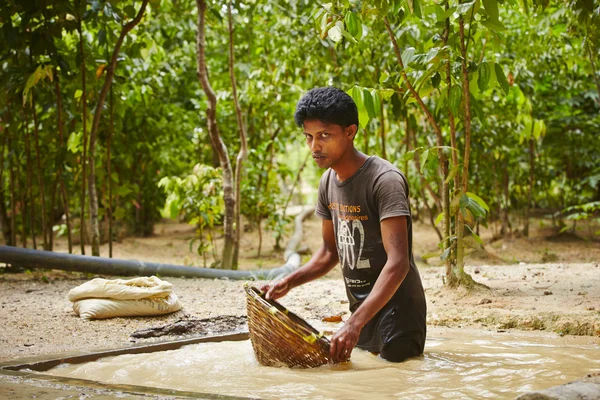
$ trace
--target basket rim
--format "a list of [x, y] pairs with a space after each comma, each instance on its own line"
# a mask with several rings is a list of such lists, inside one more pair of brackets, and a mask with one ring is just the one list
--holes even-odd
[[329, 339], [302, 318], [285, 307], [275, 300], [272, 299], [268, 300], [265, 297], [265, 292], [247, 283], [244, 286], [246, 290], [247, 297], [251, 298], [259, 303], [271, 314], [279, 319], [279, 323], [308, 343], [312, 344], [318, 341], [327, 346], [331, 345]]

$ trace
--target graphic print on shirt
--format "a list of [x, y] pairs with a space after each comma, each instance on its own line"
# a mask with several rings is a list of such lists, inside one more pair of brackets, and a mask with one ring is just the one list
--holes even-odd
[[348, 266], [351, 270], [355, 269], [362, 253], [365, 235], [362, 223], [356, 220], [342, 220], [341, 217], [338, 221], [338, 227], [337, 232], [338, 236], [337, 241], [339, 248], [340, 263], [343, 267]]

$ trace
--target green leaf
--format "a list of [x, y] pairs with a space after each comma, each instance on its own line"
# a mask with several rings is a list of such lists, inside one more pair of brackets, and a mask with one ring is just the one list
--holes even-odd
[[461, 208], [466, 208], [466, 207], [469, 203], [469, 197], [465, 194], [463, 194], [460, 196], [459, 205]]
[[476, 202], [484, 209], [488, 212], [490, 211], [488, 206], [485, 201], [475, 194], [471, 192], [466, 192], [466, 195], [470, 198], [474, 200]]
[[413, 160], [415, 155], [415, 150], [410, 150], [412, 151], [408, 151], [405, 153], [404, 154], [402, 158], [402, 162], [405, 162]]
[[496, 78], [499, 84], [503, 91], [507, 94], [509, 90], [509, 85], [501, 65], [497, 63], [495, 63], [495, 68]]
[[484, 8], [490, 17], [493, 21], [498, 21], [499, 14], [497, 1], [495, 0], [482, 0]]
[[369, 116], [369, 119], [376, 118], [377, 114], [374, 107], [374, 102], [371, 94], [366, 88], [364, 89], [363, 90], [363, 100], [364, 106]]
[[125, 14], [131, 19], [135, 18], [136, 14], [136, 12], [135, 8], [131, 5], [127, 5], [124, 9]]
[[434, 47], [428, 51], [425, 58], [424, 63], [428, 63], [434, 59], [438, 54], [440, 50], [440, 48], [438, 47]]
[[422, 18], [422, 8], [420, 2], [420, 0], [408, 0], [407, 3], [409, 7], [411, 13], [418, 17], [418, 18]]
[[482, 247], [484, 246], [484, 243], [480, 236], [475, 233], [469, 225], [466, 224], [464, 225], [471, 234], [474, 240]]
[[116, 195], [123, 197], [127, 196], [128, 194], [132, 192], [132, 191], [129, 187], [125, 186], [120, 186], [115, 190]]
[[371, 91], [371, 95], [373, 102], [373, 106], [375, 113], [374, 117], [380, 117], [381, 115], [381, 99], [377, 90], [378, 89], [372, 89]]
[[174, 199], [170, 202], [169, 207], [169, 211], [170, 217], [171, 219], [175, 219], [177, 218], [179, 214], [180, 206], [178, 199]]
[[386, 101], [390, 100], [390, 99], [393, 95], [395, 93], [393, 89], [381, 89], [383, 90], [379, 90], [379, 92], [380, 98]]
[[480, 218], [482, 219], [486, 217], [486, 211], [474, 200], [470, 198], [468, 198], [468, 202], [466, 206], [466, 210], [467, 208], [475, 217]]
[[335, 25], [328, 30], [328, 37], [333, 41], [337, 43], [338, 42], [342, 39], [342, 31], [339, 26]]
[[463, 3], [458, 5], [457, 10], [460, 14], [466, 14], [476, 2], [476, 0], [474, 0], [469, 2]]
[[450, 91], [449, 104], [449, 106], [451, 111], [454, 115], [458, 115], [459, 110], [462, 97], [462, 88], [457, 85], [453, 85]]
[[366, 89], [361, 88], [355, 85], [351, 90], [347, 92], [352, 98], [356, 103], [359, 115], [359, 124], [361, 128], [365, 128], [370, 120], [369, 113], [365, 106], [364, 99], [364, 92]]
[[360, 38], [362, 35], [362, 25], [357, 16], [352, 12], [350, 11], [345, 14], [345, 23], [347, 31], [355, 38]]
[[100, 29], [98, 32], [98, 36], [97, 37], [99, 46], [103, 46], [106, 42], [106, 32], [104, 29]]
[[441, 75], [437, 72], [432, 76], [431, 81], [431, 83], [434, 88], [438, 88], [441, 82]]
[[383, 71], [385, 72], [382, 72], [379, 79], [379, 83], [382, 84], [388, 80], [390, 76], [388, 72], [387, 71]]
[[126, 213], [125, 209], [122, 207], [117, 207], [113, 214], [113, 215], [117, 220], [121, 220], [125, 217]]
[[406, 68], [412, 61], [414, 59], [415, 49], [414, 47], [409, 47], [404, 50], [401, 57], [404, 65]]
[[441, 222], [444, 217], [444, 213], [443, 212], [439, 214], [436, 218], [434, 224], [436, 226]]
[[479, 88], [481, 92], [483, 92], [488, 88], [490, 80], [491, 73], [491, 69], [488, 63], [482, 63], [479, 68], [479, 74], [477, 82]]
[[435, 252], [430, 252], [423, 255], [420, 257], [424, 260], [427, 260], [431, 258], [438, 257], [442, 256], [441, 255], [441, 252], [437, 251], [433, 251]]
[[450, 170], [444, 182], [447, 184], [452, 180], [457, 173], [459, 169], [459, 165], [454, 165]]
[[485, 20], [482, 20], [481, 23], [487, 28], [495, 32], [503, 32], [507, 30], [507, 29], [500, 21], [496, 21], [489, 19]]
[[443, 262], [444, 261], [449, 257], [452, 247], [451, 246], [447, 248], [446, 248], [442, 254], [441, 254], [440, 258]]
[[423, 173], [423, 170], [429, 156], [429, 148], [422, 153], [420, 161], [420, 173]]
[[67, 141], [67, 146], [68, 150], [75, 154], [81, 151], [82, 143], [83, 132], [72, 132], [69, 136], [68, 140]]

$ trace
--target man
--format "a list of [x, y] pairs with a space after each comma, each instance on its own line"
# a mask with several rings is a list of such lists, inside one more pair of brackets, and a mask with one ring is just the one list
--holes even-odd
[[320, 180], [316, 213], [322, 220], [323, 244], [308, 263], [280, 281], [263, 287], [268, 299], [276, 299], [285, 295], [290, 289], [323, 276], [340, 262], [352, 315], [331, 340], [331, 358], [336, 362], [347, 360], [355, 346], [378, 354], [386, 360], [397, 362], [422, 354], [426, 335], [426, 302], [420, 277], [412, 255], [412, 225], [406, 178], [390, 163], [377, 157], [369, 157], [357, 150], [353, 142], [358, 130], [358, 114], [356, 105], [350, 96], [341, 90], [333, 87], [311, 89], [299, 102], [294, 117], [297, 125], [303, 128], [307, 143], [319, 168], [328, 168]]

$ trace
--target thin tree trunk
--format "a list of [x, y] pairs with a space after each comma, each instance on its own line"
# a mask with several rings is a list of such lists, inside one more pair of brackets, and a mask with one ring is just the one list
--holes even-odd
[[[70, 255], [72, 252], [72, 241], [69, 210], [69, 199], [62, 174], [63, 172], [63, 164], [64, 160], [60, 159], [57, 174], [57, 179], [56, 183], [60, 185], [62, 198], [65, 212], [67, 230], [68, 250]], [[59, 75], [55, 68], [54, 72], [55, 90], [57, 105], [59, 140], [59, 149], [63, 149], [64, 143], [62, 112], [62, 101], [60, 89]]]
[[[463, 159], [462, 182], [461, 190], [458, 195], [464, 195], [468, 189], [468, 178], [470, 150], [471, 124], [470, 96], [469, 91], [469, 82], [467, 66], [467, 55], [464, 32], [464, 21], [462, 15], [459, 18], [461, 56], [462, 54], [461, 62], [463, 81], [464, 112], [465, 146]], [[470, 276], [464, 272], [464, 236], [465, 222], [463, 213], [459, 208], [458, 213], [458, 222], [456, 227], [457, 245], [457, 250], [456, 265], [453, 275], [453, 279], [448, 283], [452, 286], [459, 285], [472, 286], [474, 282]]]
[[85, 215], [86, 193], [86, 174], [87, 152], [87, 109], [86, 76], [86, 72], [84, 46], [82, 32], [82, 28], [81, 17], [78, 18], [79, 48], [81, 59], [81, 66], [80, 66], [82, 81], [82, 94], [81, 98], [82, 106], [83, 145], [83, 152], [81, 160], [82, 175], [82, 181], [80, 201], [81, 205], [80, 218], [80, 242], [81, 254], [85, 256]]
[[38, 119], [37, 120], [36, 101], [35, 94], [32, 94], [33, 103], [32, 107], [34, 123], [34, 141], [36, 160], [38, 170], [37, 173], [38, 183], [40, 191], [42, 222], [43, 246], [45, 250], [50, 250], [47, 236], [48, 224], [47, 220], [48, 216], [46, 209], [44, 177], [44, 170], [42, 169], [40, 151], [39, 142]]
[[27, 247], [27, 226], [32, 225], [27, 222], [27, 204], [26, 200], [27, 188], [22, 181], [21, 174], [18, 174], [16, 183], [17, 185], [17, 192], [20, 196], [21, 214], [21, 239], [22, 247], [25, 248]]
[[237, 93], [237, 89], [234, 66], [235, 61], [234, 54], [234, 34], [232, 14], [232, 5], [230, 0], [228, 6], [229, 40], [229, 71], [235, 108], [239, 129], [241, 147], [236, 160], [235, 177], [235, 219], [236, 223], [235, 230], [235, 245], [232, 265], [233, 269], [237, 269], [242, 228], [241, 223], [241, 180], [243, 172], [243, 164], [246, 159], [248, 154], [245, 125], [243, 119]]
[[382, 158], [387, 160], [386, 147], [386, 141], [385, 120], [385, 110], [383, 101], [380, 102], [381, 108], [380, 112], [381, 114], [380, 133]]
[[523, 232], [525, 237], [529, 237], [529, 223], [530, 215], [532, 200], [532, 194], [535, 176], [535, 140], [533, 136], [534, 123], [532, 118], [532, 128], [531, 137], [529, 140], [529, 160], [530, 164], [529, 179], [527, 202], [525, 216], [525, 223]]
[[296, 175], [296, 177], [293, 183], [286, 201], [284, 207], [283, 214], [283, 218], [285, 218], [287, 208], [290, 202], [293, 195], [294, 190], [296, 186], [300, 180], [301, 175], [304, 169], [311, 154], [312, 153], [308, 153]]
[[67, 192], [64, 181], [61, 181], [61, 190], [64, 203], [65, 210], [66, 224], [67, 228], [68, 248], [69, 254], [72, 254], [73, 250], [72, 236], [72, 232], [70, 220], [70, 215], [68, 199]]
[[[269, 176], [272, 169], [274, 156], [275, 156], [274, 145], [275, 140], [278, 134], [282, 128], [278, 127], [271, 136], [271, 141], [267, 149], [270, 155], [268, 166], [267, 165], [265, 176], [265, 181], [264, 192], [268, 194], [269, 184]], [[259, 242], [257, 254], [257, 258], [260, 258], [261, 254], [262, 246], [262, 214], [260, 211], [262, 208], [262, 203], [259, 203], [258, 210], [259, 210], [258, 215], [257, 222], [259, 233]], [[262, 180], [263, 176], [262, 171], [259, 178], [259, 182], [257, 186], [257, 191], [262, 191]]]
[[[447, 111], [450, 133], [450, 138], [452, 150], [452, 165], [456, 172], [453, 179], [454, 189], [458, 190], [460, 186], [458, 169], [459, 167], [455, 117], [449, 105], [448, 104]], [[450, 196], [450, 187], [449, 182], [446, 188], [447, 203], [448, 205], [447, 211], [444, 215], [445, 233], [446, 237], [449, 238], [453, 235], [456, 235], [456, 229], [458, 225], [458, 212], [455, 216], [454, 225], [454, 229], [452, 229], [452, 218], [450, 214], [450, 209], [449, 205], [451, 201]], [[445, 282], [450, 285], [454, 280], [451, 275], [456, 264], [456, 255], [449, 254], [446, 260], [446, 278]], [[447, 96], [449, 100], [452, 86], [451, 67], [451, 58], [448, 54], [446, 65]], [[444, 42], [446, 44], [450, 33], [450, 20], [448, 17], [445, 22], [446, 28]], [[444, 9], [448, 10], [450, 2], [446, 1]], [[451, 245], [450, 239], [446, 245]]]
[[592, 44], [588, 40], [588, 44], [587, 48], [588, 52], [588, 56], [590, 60], [592, 68], [592, 72], [597, 90], [598, 94], [597, 103], [600, 108], [600, 83], [598, 77], [596, 73], [596, 69], [594, 59], [594, 53], [592, 50]]
[[225, 210], [224, 227], [224, 232], [225, 240], [221, 267], [227, 269], [231, 269], [233, 265], [234, 246], [235, 240], [233, 229], [235, 205], [235, 195], [234, 197], [232, 170], [226, 147], [219, 133], [216, 117], [217, 100], [216, 95], [209, 82], [205, 51], [205, 24], [206, 0], [196, 0], [198, 11], [197, 54], [197, 76], [206, 95], [208, 104], [207, 111], [208, 128], [212, 143], [219, 157], [220, 164], [223, 171], [223, 183]]
[[134, 19], [133, 19], [122, 27], [119, 37], [115, 45], [110, 62], [106, 70], [106, 76], [96, 106], [90, 135], [89, 152], [89, 176], [88, 180], [90, 220], [92, 236], [92, 256], [100, 256], [100, 239], [98, 217], [98, 198], [96, 188], [95, 165], [96, 143], [97, 135], [101, 116], [105, 100], [112, 83], [117, 66], [118, 56], [123, 42], [126, 36], [141, 20], [149, 0], [143, 0], [141, 7]]
[[111, 156], [111, 142], [114, 132], [114, 103], [113, 90], [112, 85], [110, 90], [109, 107], [109, 115], [110, 119], [109, 124], [109, 134], [107, 140], [107, 168], [108, 196], [108, 216], [109, 244], [109, 258], [112, 258], [113, 254], [113, 227], [112, 206], [113, 202], [112, 195], [112, 180], [111, 173], [112, 175], [111, 164], [112, 163]]
[[425, 104], [416, 90], [415, 90], [406, 73], [404, 64], [401, 55], [400, 49], [395, 36], [388, 20], [387, 17], [384, 17], [384, 23], [388, 32], [388, 34], [391, 40], [398, 63], [401, 68], [401, 74], [403, 78], [403, 81], [425, 115], [428, 121], [432, 127], [437, 137], [438, 136], [442, 136], [441, 130], [434, 117], [429, 110]]
[[506, 160], [503, 170], [503, 177], [502, 181], [504, 204], [502, 210], [502, 224], [500, 232], [501, 236], [508, 234], [510, 228], [509, 213], [509, 180], [508, 167], [508, 163]]
[[35, 222], [36, 218], [35, 209], [35, 201], [33, 197], [32, 191], [33, 187], [33, 176], [31, 164], [31, 148], [30, 144], [29, 121], [27, 113], [25, 113], [25, 141], [26, 163], [27, 173], [26, 171], [27, 181], [27, 192], [30, 205], [28, 214], [30, 219], [30, 227], [33, 245], [33, 249], [37, 249], [37, 243], [35, 231]]
[[[410, 119], [407, 114], [407, 116], [405, 119], [405, 135], [406, 145], [405, 152], [407, 153], [410, 151], [411, 147], [411, 136]], [[409, 171], [409, 161], [410, 160], [406, 159], [404, 167], [404, 171], [403, 171], [408, 181]]]
[[[11, 224], [8, 217], [4, 195], [4, 158], [5, 148], [7, 145], [9, 133], [8, 129], [4, 126], [4, 133], [0, 150], [0, 228], [3, 232], [4, 240], [6, 245], [10, 246], [14, 245], [12, 241]], [[8, 152], [10, 154], [10, 147]], [[14, 215], [11, 217], [14, 218]]]

